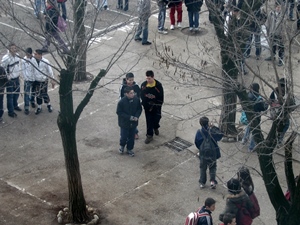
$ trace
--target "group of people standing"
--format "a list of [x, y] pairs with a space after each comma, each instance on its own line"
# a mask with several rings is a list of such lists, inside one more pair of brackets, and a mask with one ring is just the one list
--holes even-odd
[[29, 115], [30, 104], [32, 108], [36, 108], [35, 113], [36, 115], [41, 113], [43, 100], [47, 107], [48, 111], [52, 112], [52, 107], [50, 103], [50, 99], [48, 93], [48, 85], [49, 79], [54, 88], [55, 83], [53, 80], [54, 76], [50, 62], [42, 56], [43, 52], [42, 50], [38, 49], [33, 52], [31, 48], [27, 48], [25, 51], [25, 57], [21, 58], [17, 52], [16, 44], [12, 43], [8, 46], [8, 50], [7, 54], [3, 56], [0, 68], [0, 121], [4, 120], [2, 117], [4, 112], [3, 105], [4, 92], [6, 88], [6, 92], [8, 116], [13, 118], [17, 117], [16, 111], [23, 111], [18, 105], [18, 100], [20, 92], [20, 78], [23, 77], [24, 81], [24, 111], [25, 115]]
[[143, 106], [146, 119], [146, 123], [147, 129], [146, 135], [145, 144], [149, 144], [153, 139], [154, 134], [159, 135], [160, 122], [161, 116], [161, 111], [164, 100], [164, 92], [162, 84], [154, 78], [154, 72], [149, 69], [146, 73], [146, 81], [143, 82], [140, 87], [136, 83], [134, 80], [134, 76], [132, 73], [128, 73], [123, 81], [120, 91], [121, 100], [118, 103], [116, 112], [118, 116], [118, 124], [120, 128], [120, 146], [119, 150], [120, 154], [124, 153], [126, 146], [126, 152], [131, 156], [135, 156], [133, 151], [135, 139], [139, 138], [137, 129], [139, 118], [142, 112], [142, 106]]

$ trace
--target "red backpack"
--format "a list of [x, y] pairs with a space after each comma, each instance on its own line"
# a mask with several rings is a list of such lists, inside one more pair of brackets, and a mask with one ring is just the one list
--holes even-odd
[[252, 193], [249, 197], [250, 201], [252, 202], [253, 206], [250, 210], [250, 212], [252, 219], [253, 219], [259, 216], [260, 214], [260, 207], [257, 199], [255, 194], [254, 193], [253, 191]]
[[210, 216], [211, 215], [207, 212], [199, 213], [199, 211], [200, 211], [202, 207], [201, 207], [195, 212], [191, 212], [187, 217], [185, 221], [185, 225], [197, 225], [199, 218], [206, 216]]
[[245, 202], [241, 203], [243, 204], [236, 204], [236, 205], [238, 209], [238, 211], [236, 217], [236, 221], [238, 225], [251, 225], [253, 220], [249, 211], [246, 207], [245, 204]]

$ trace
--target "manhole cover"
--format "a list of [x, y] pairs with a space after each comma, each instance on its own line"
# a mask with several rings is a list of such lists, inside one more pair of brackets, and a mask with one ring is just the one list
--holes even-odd
[[176, 139], [171, 140], [171, 141], [164, 144], [166, 146], [179, 152], [193, 145], [193, 144], [189, 142], [178, 137], [174, 138]]
[[204, 35], [208, 33], [208, 30], [202, 27], [199, 28], [199, 31], [195, 32], [191, 32], [189, 29], [189, 27], [184, 27], [186, 28], [182, 28], [181, 31], [183, 34], [190, 36], [200, 36]]

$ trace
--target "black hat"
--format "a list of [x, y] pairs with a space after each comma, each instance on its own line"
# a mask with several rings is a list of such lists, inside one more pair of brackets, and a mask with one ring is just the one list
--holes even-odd
[[241, 185], [238, 179], [233, 178], [231, 179], [227, 182], [227, 187], [229, 192], [235, 195], [235, 194], [239, 194], [241, 191]]
[[26, 49], [25, 52], [29, 54], [32, 54], [32, 47], [31, 49], [30, 47]]

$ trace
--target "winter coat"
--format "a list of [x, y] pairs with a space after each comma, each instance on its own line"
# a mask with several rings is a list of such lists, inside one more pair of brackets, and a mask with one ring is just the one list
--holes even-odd
[[35, 81], [34, 69], [33, 64], [33, 60], [35, 60], [34, 57], [30, 58], [29, 58], [25, 56], [21, 62], [21, 66], [23, 75], [24, 81]]
[[[220, 213], [219, 220], [223, 221], [223, 218], [224, 214], [229, 213], [230, 213], [237, 216], [238, 210], [239, 210], [237, 204], [241, 205], [244, 203], [246, 209], [250, 212], [249, 210], [253, 207], [253, 205], [248, 196], [244, 191], [242, 191], [238, 194], [234, 195], [235, 194], [230, 194], [227, 196], [225, 209], [221, 215]], [[237, 220], [237, 224], [239, 224], [238, 222]]]
[[[122, 84], [120, 88], [120, 98], [123, 98], [125, 95], [124, 91], [126, 87], [129, 87], [127, 84], [126, 78], [124, 78]], [[141, 93], [139, 85], [135, 82], [134, 81], [132, 86], [129, 86], [132, 87], [135, 93], [135, 97], [136, 95], [139, 99], [140, 97], [140, 91]]]
[[268, 105], [263, 99], [263, 98], [258, 99], [259, 97], [259, 95], [250, 91], [248, 94], [248, 98], [251, 102], [249, 103], [253, 105], [253, 108], [254, 112], [258, 113], [263, 111], [267, 110], [268, 106]]
[[201, 0], [185, 0], [185, 4], [187, 8], [187, 11], [192, 12], [198, 12], [200, 11], [203, 4], [203, 1]]
[[199, 219], [197, 223], [197, 225], [213, 225], [213, 221], [211, 215], [212, 212], [206, 209], [204, 205], [199, 212], [200, 213], [202, 213], [207, 212], [209, 215], [201, 217]]
[[42, 58], [39, 62], [35, 59], [32, 60], [34, 67], [34, 72], [35, 80], [40, 82], [44, 82], [49, 79], [48, 78], [48, 77], [53, 78], [54, 76], [53, 71], [51, 67], [50, 62], [46, 59], [42, 57]]
[[[216, 159], [219, 159], [221, 156], [220, 150], [218, 145], [217, 142], [221, 140], [223, 136], [223, 134], [218, 127], [214, 126], [210, 128], [206, 127], [202, 127], [201, 130], [203, 134], [207, 137], [209, 135], [208, 130], [210, 133], [210, 135], [213, 142], [215, 146], [216, 155]], [[200, 130], [199, 129], [196, 133], [195, 140], [194, 142], [197, 148], [200, 150], [200, 147], [204, 139], [201, 134]]]
[[139, 118], [142, 112], [142, 109], [140, 101], [135, 95], [134, 98], [130, 99], [126, 96], [125, 95], [118, 103], [116, 112], [118, 116], [118, 125], [122, 128], [134, 128], [138, 126], [138, 121], [134, 121], [130, 119], [133, 117], [135, 117]]
[[280, 12], [278, 13], [274, 11], [271, 11], [268, 16], [267, 18], [266, 25], [267, 33], [269, 37], [277, 36], [278, 37], [283, 37], [283, 33], [284, 19], [284, 14], [283, 14]]
[[168, 6], [169, 8], [174, 7], [181, 4], [182, 2], [182, 0], [169, 0], [168, 2]]
[[45, 12], [45, 16], [46, 20], [45, 28], [46, 32], [57, 32], [57, 27], [59, 12], [56, 7], [51, 6], [49, 8], [48, 6]]
[[20, 65], [20, 61], [19, 56], [17, 53], [14, 57], [9, 51], [7, 54], [3, 56], [2, 60], [1, 65], [5, 70], [7, 75], [8, 80], [18, 78], [20, 75], [21, 70]]
[[155, 80], [156, 84], [154, 87], [147, 87], [147, 81], [143, 82], [141, 86], [141, 96], [142, 104], [144, 108], [145, 111], [150, 111], [155, 107], [161, 107], [164, 101], [164, 91], [162, 85], [159, 81]]
[[151, 15], [151, 0], [138, 0], [138, 10], [139, 18], [143, 21], [144, 21], [148, 20]]

